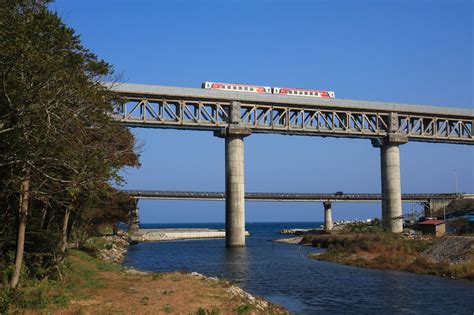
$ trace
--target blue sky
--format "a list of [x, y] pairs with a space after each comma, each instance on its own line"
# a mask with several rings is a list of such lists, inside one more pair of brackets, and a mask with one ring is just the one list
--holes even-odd
[[[50, 5], [80, 35], [85, 46], [113, 65], [125, 82], [178, 86], [199, 87], [202, 81], [219, 81], [334, 90], [338, 98], [374, 100], [473, 108], [473, 2], [452, 0], [384, 1], [235, 1], [83, 1], [61, 0]], [[371, 147], [370, 140], [340, 139], [270, 135], [253, 135], [245, 139], [246, 190], [272, 192], [380, 192], [380, 171], [379, 150]], [[222, 191], [224, 187], [224, 142], [210, 133], [153, 129], [132, 129], [143, 146], [140, 169], [127, 169], [124, 174], [129, 189], [202, 190]], [[412, 142], [401, 146], [402, 192], [450, 192], [455, 190], [454, 169], [457, 174], [459, 191], [474, 192], [474, 148], [463, 145], [433, 144]], [[140, 218], [142, 222], [224, 222], [224, 202], [160, 201], [140, 201]], [[319, 203], [254, 203], [247, 203], [247, 221], [322, 221], [324, 207]], [[335, 204], [332, 211], [334, 219], [365, 218], [380, 216], [380, 204]], [[413, 205], [405, 204], [406, 211]]]

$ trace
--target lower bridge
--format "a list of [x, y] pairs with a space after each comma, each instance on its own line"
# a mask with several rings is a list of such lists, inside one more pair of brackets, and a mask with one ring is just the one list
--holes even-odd
[[[381, 193], [345, 193], [341, 192], [331, 193], [287, 193], [247, 192], [245, 195], [245, 201], [280, 202], [323, 202], [324, 210], [324, 226], [326, 230], [331, 230], [332, 226], [332, 202], [381, 202], [383, 198]], [[137, 200], [137, 207], [130, 216], [130, 225], [132, 229], [138, 229], [138, 200], [143, 199], [168, 200], [192, 200], [215, 201], [225, 201], [225, 192], [181, 191], [136, 190], [121, 190]], [[401, 195], [402, 202], [415, 202], [423, 205], [426, 216], [448, 205], [451, 201], [461, 199], [474, 199], [474, 194], [460, 193], [406, 193]]]

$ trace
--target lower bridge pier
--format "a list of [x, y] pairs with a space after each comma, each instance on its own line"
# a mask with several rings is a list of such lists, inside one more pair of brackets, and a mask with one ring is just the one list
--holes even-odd
[[137, 232], [139, 229], [139, 218], [138, 214], [139, 210], [138, 205], [139, 199], [135, 199], [135, 207], [129, 211], [128, 216], [128, 225], [129, 231], [133, 232]]
[[439, 199], [429, 199], [423, 202], [422, 203], [424, 210], [424, 216], [426, 217], [430, 217], [436, 213], [437, 212], [442, 210], [446, 210], [447, 206], [452, 202], [452, 200], [446, 199], [441, 199], [437, 198]]
[[324, 203], [323, 201], [324, 211], [324, 230], [327, 232], [331, 231], [333, 227], [332, 214], [332, 202], [330, 201], [325, 201]]

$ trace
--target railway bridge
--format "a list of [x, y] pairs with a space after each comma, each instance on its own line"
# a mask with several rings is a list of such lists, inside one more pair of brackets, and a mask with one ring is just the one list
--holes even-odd
[[222, 91], [215, 90], [120, 83], [107, 83], [108, 87], [122, 96], [127, 101], [122, 104], [117, 104], [112, 114], [114, 118], [129, 127], [162, 128], [214, 131], [214, 135], [225, 140], [225, 174], [226, 246], [245, 246], [244, 138], [254, 133], [273, 133], [277, 134], [331, 137], [362, 138], [370, 140], [373, 147], [380, 149], [382, 216], [383, 225], [389, 230], [399, 234], [403, 229], [400, 178], [400, 159], [399, 146], [412, 141], [474, 145], [474, 110], [472, 109], [338, 99], [329, 99]]

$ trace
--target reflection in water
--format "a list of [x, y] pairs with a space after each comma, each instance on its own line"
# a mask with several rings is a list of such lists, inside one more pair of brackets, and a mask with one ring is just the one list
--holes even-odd
[[225, 248], [225, 260], [223, 263], [224, 274], [230, 279], [237, 283], [242, 283], [248, 273], [248, 259], [246, 247], [237, 247], [235, 248]]
[[[292, 224], [248, 224], [247, 228], [252, 236], [247, 239], [247, 247], [227, 249], [223, 239], [154, 243], [145, 243], [130, 247], [125, 263], [139, 269], [160, 272], [182, 270], [195, 271], [210, 276], [222, 277], [238, 283], [244, 289], [283, 305], [295, 314], [333, 313], [373, 313], [396, 314], [402, 313], [459, 314], [472, 314], [474, 310], [474, 282], [455, 281], [433, 276], [425, 276], [408, 273], [359, 268], [308, 259], [306, 255], [319, 249], [274, 243], [270, 240], [279, 237], [278, 231], [285, 228], [306, 228], [312, 226]], [[208, 228], [221, 228], [221, 225], [207, 224]], [[184, 225], [179, 227], [194, 227]]]

